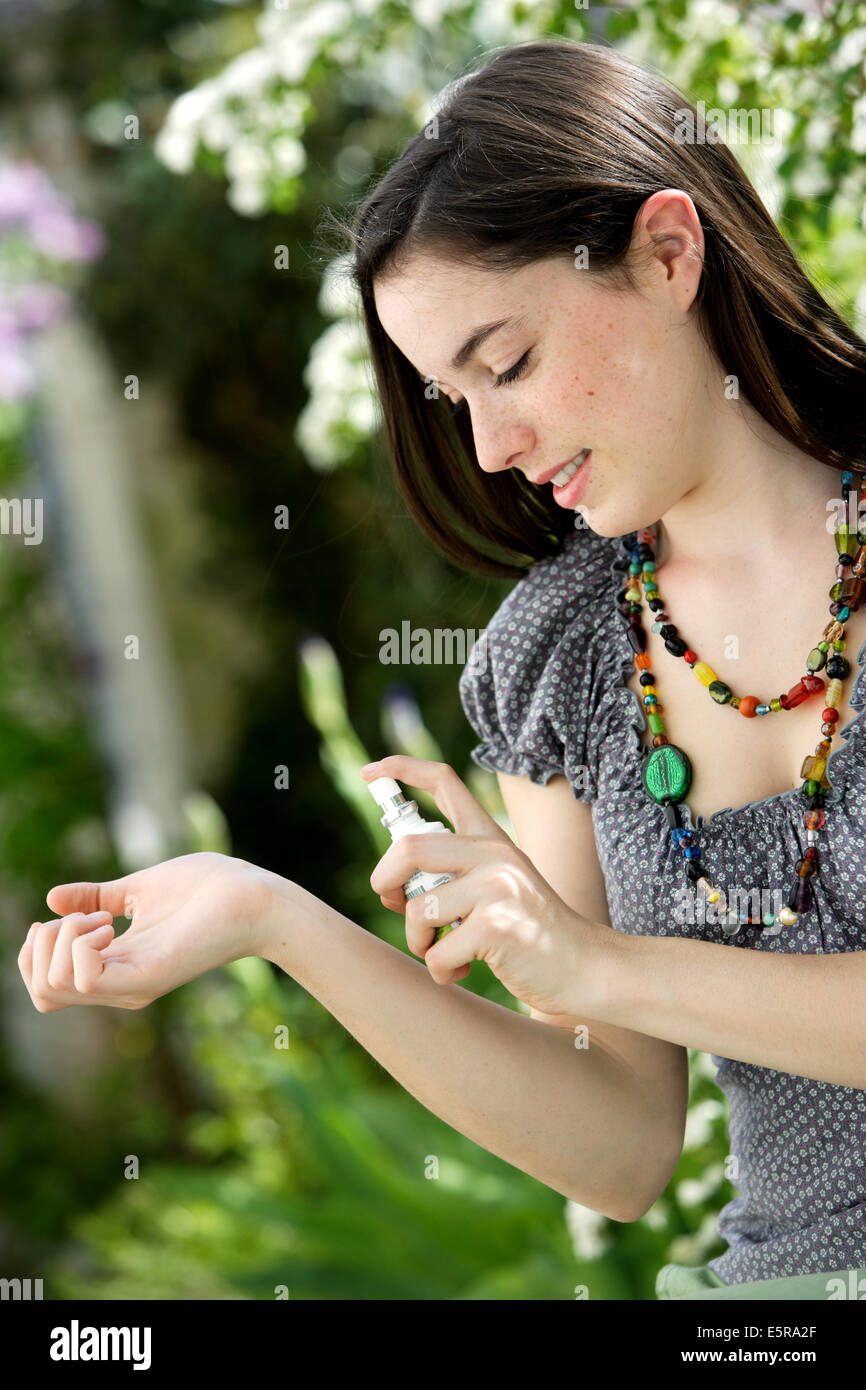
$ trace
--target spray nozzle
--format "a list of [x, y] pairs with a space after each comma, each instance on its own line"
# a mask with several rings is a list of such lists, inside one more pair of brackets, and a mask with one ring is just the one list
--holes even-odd
[[400, 817], [410, 811], [417, 811], [417, 803], [406, 798], [401, 788], [395, 779], [387, 777], [382, 777], [371, 780], [367, 785], [378, 806], [382, 809], [385, 814], [381, 819], [383, 825], [388, 826]]

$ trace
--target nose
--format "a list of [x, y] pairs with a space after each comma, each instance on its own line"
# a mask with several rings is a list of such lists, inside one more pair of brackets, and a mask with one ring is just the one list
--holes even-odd
[[472, 433], [479, 467], [486, 473], [498, 473], [520, 465], [534, 448], [534, 434], [527, 426], [513, 425], [500, 421], [498, 425], [495, 421], [487, 425], [479, 421], [477, 415], [472, 417]]

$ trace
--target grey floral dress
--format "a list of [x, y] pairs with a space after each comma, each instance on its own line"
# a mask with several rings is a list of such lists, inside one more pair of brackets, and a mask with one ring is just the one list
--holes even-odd
[[[819, 872], [811, 879], [815, 905], [797, 924], [774, 936], [747, 929], [731, 937], [709, 918], [690, 921], [683, 910], [684, 865], [681, 851], [672, 845], [664, 811], [646, 798], [642, 783], [646, 720], [638, 696], [626, 684], [635, 660], [617, 604], [626, 576], [614, 563], [629, 559], [622, 538], [603, 538], [582, 526], [567, 537], [557, 555], [541, 560], [516, 583], [494, 614], [459, 680], [462, 707], [479, 740], [471, 755], [477, 765], [545, 783], [555, 774], [565, 774], [577, 799], [591, 803], [595, 839], [614, 930], [645, 935], [697, 937], [735, 949], [816, 954], [866, 950], [866, 641], [852, 664], [854, 718], [837, 733], [827, 766], [826, 827], [821, 839]], [[866, 1090], [826, 1083], [723, 1057], [712, 1057], [718, 1086], [730, 1104], [730, 1153], [737, 1158], [736, 1196], [720, 1213], [719, 1232], [729, 1248], [708, 1264], [726, 1284], [866, 1266]], [[802, 821], [804, 803], [798, 786], [784, 793], [694, 820], [687, 804], [681, 804], [683, 826], [699, 830], [702, 856], [718, 882], [782, 886], [788, 892], [807, 843]]]

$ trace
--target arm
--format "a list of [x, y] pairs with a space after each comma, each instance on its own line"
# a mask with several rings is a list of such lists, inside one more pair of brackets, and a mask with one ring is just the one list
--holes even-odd
[[[590, 804], [577, 801], [565, 776], [554, 776], [544, 785], [533, 783], [528, 776], [518, 777], [497, 773], [501, 793], [521, 848], [528, 854], [547, 881], [574, 911], [594, 922], [611, 927], [604, 879], [597, 852]], [[593, 1044], [603, 1045], [620, 1064], [622, 1085], [651, 1098], [657, 1133], [656, 1151], [668, 1155], [655, 1175], [656, 1196], [665, 1188], [681, 1156], [688, 1101], [688, 1059], [685, 1047], [639, 1030], [635, 1017], [625, 1008], [617, 1018], [617, 1025], [572, 1014], [548, 1015], [533, 1009], [530, 1016], [551, 1025], [571, 1030], [582, 1022], [588, 1027]], [[646, 1164], [646, 1154], [635, 1144], [633, 1154], [638, 1168]], [[609, 935], [612, 947], [620, 935], [611, 928]]]
[[672, 937], [639, 937], [615, 933], [612, 940], [599, 1013], [605, 1022], [630, 1026], [689, 1048], [833, 1084], [866, 1090], [866, 951], [820, 956], [757, 952], [718, 943]]
[[654, 1097], [635, 1084], [614, 1053], [597, 1040], [589, 1050], [576, 1050], [572, 1033], [537, 1021], [455, 986], [440, 987], [424, 966], [365, 930], [295, 883], [269, 874], [271, 904], [259, 953], [282, 968], [310, 992], [415, 1099], [470, 1139], [568, 1197], [619, 1222], [637, 1219], [658, 1196], [658, 1128]]

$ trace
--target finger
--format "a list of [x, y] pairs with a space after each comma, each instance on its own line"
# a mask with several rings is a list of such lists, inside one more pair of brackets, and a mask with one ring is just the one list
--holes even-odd
[[[114, 930], [111, 920], [111, 913], [105, 910], [89, 914], [74, 913], [63, 918], [56, 939], [47, 978], [48, 985], [53, 990], [61, 993], [70, 992], [74, 989], [74, 976], [72, 950], [73, 941], [81, 934], [92, 931], [96, 928], [108, 928], [112, 935]], [[110, 937], [103, 931], [104, 938], [99, 943], [104, 946]]]
[[36, 932], [41, 924], [35, 921], [29, 929], [18, 956], [18, 967], [25, 985], [29, 992], [31, 980], [33, 961], [33, 940]]
[[[108, 929], [99, 928], [92, 932], [79, 935], [71, 942], [74, 988], [80, 994], [89, 995], [99, 992], [101, 987], [103, 993], [107, 993], [109, 980], [108, 959], [103, 953], [104, 947], [110, 944], [111, 938]], [[117, 981], [112, 973], [111, 980], [111, 992], [114, 999]], [[114, 962], [115, 967], [121, 963]], [[129, 973], [124, 971], [124, 976]]]
[[389, 847], [373, 870], [370, 879], [371, 886], [376, 893], [393, 898], [418, 868], [432, 873], [466, 874], [472, 869], [493, 859], [502, 860], [508, 848], [516, 852], [516, 848], [507, 837], [494, 839], [486, 836], [472, 837], [451, 834], [419, 833], [404, 836]]
[[501, 839], [506, 834], [481, 805], [451, 766], [444, 763], [399, 754], [388, 756], [362, 769], [361, 776], [368, 781], [381, 777], [391, 777], [411, 787], [421, 788], [430, 792], [437, 806], [461, 835], [493, 835]]
[[89, 913], [99, 910], [106, 910], [113, 916], [130, 916], [138, 888], [138, 874], [130, 874], [115, 880], [100, 883], [86, 881], [72, 882], [54, 886], [45, 897], [50, 910], [63, 917], [75, 912]]
[[32, 970], [29, 990], [35, 1007], [41, 1012], [49, 1012], [67, 1006], [55, 999], [46, 979], [50, 968], [54, 945], [60, 928], [60, 921], [45, 923], [40, 923], [32, 939]]
[[48, 971], [50, 967], [55, 942], [61, 924], [58, 920], [53, 922], [41, 923], [33, 938], [33, 970], [31, 980], [32, 987], [39, 994], [47, 995], [50, 990], [47, 980]]
[[424, 961], [431, 976], [437, 984], [448, 985], [466, 977], [473, 960], [482, 959], [483, 945], [479, 933], [477, 916], [470, 912], [463, 920], [460, 926], [447, 934], [425, 952]]
[[437, 929], [442, 926], [458, 926], [477, 904], [479, 897], [479, 889], [472, 875], [456, 880], [411, 898], [407, 903], [405, 917], [407, 945], [412, 953], [423, 958], [434, 942]]

